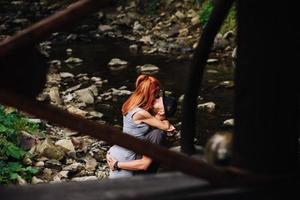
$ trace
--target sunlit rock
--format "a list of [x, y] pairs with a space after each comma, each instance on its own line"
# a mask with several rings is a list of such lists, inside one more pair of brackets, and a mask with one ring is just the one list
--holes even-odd
[[52, 102], [57, 105], [60, 105], [62, 103], [59, 92], [59, 88], [57, 87], [52, 87], [51, 89], [50, 87], [49, 95], [51, 102]]
[[73, 144], [71, 140], [66, 139], [62, 139], [58, 141], [54, 144], [57, 146], [63, 147], [61, 148], [67, 153], [71, 152], [75, 152], [75, 149]]
[[86, 116], [86, 115], [88, 112], [75, 107], [71, 105], [68, 105], [67, 108], [68, 111], [74, 114], [77, 114], [82, 116]]
[[31, 180], [31, 184], [35, 184], [44, 183], [44, 181], [43, 180], [38, 178], [35, 176], [33, 176]]

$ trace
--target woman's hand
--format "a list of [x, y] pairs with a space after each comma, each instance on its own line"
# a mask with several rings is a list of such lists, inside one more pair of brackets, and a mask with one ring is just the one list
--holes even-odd
[[172, 125], [170, 123], [170, 127], [165, 131], [170, 132], [171, 132], [175, 130], [176, 128]]
[[106, 155], [106, 159], [110, 169], [113, 171], [117, 169], [114, 168], [114, 166], [117, 161], [117, 160], [110, 156], [108, 152]]

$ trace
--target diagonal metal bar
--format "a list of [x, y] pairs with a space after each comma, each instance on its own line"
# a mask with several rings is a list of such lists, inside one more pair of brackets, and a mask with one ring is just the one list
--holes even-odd
[[80, 116], [72, 114], [48, 104], [45, 104], [36, 100], [7, 91], [0, 90], [0, 102], [8, 106], [11, 106], [40, 118], [44, 119], [62, 126], [67, 127], [78, 132], [89, 135], [95, 138], [130, 149], [136, 152], [150, 157], [167, 165], [172, 168], [176, 169], [190, 175], [204, 178], [212, 182], [217, 183], [224, 179], [224, 172], [208, 165], [205, 163], [187, 156], [181, 153], [172, 152], [167, 149], [143, 140], [140, 140], [134, 137], [124, 133], [120, 130], [114, 127], [107, 125], [103, 125], [86, 119]]
[[5, 40], [0, 43], [0, 56], [3, 57], [18, 49], [32, 46], [43, 39], [44, 39], [53, 32], [55, 32], [63, 29], [70, 25], [75, 23], [81, 20], [85, 16], [100, 8], [111, 6], [116, 0], [81, 0], [77, 2], [70, 5], [65, 9], [54, 14], [36, 23], [28, 28], [23, 30], [19, 32], [15, 35]]

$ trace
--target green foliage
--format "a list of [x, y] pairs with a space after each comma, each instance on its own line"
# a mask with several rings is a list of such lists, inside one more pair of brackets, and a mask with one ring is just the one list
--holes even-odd
[[[236, 29], [237, 22], [236, 21], [236, 12], [235, 7], [234, 7], [230, 9], [229, 13], [222, 26], [220, 32], [223, 33], [224, 33], [231, 30], [235, 31]], [[199, 17], [201, 26], [204, 27], [207, 23], [211, 14], [213, 8], [213, 4], [211, 0], [207, 0], [202, 3], [202, 7], [199, 13]]]
[[38, 124], [32, 123], [30, 122], [24, 117], [15, 110], [10, 108], [6, 108], [0, 105], [0, 160], [1, 158], [0, 165], [0, 184], [8, 184], [14, 182], [19, 175], [26, 180], [29, 180], [33, 174], [37, 173], [37, 169], [30, 167], [23, 166], [22, 161], [25, 155], [29, 155], [28, 153], [19, 147], [19, 143], [18, 138], [20, 131], [25, 131], [29, 133], [36, 132], [39, 128]]
[[235, 7], [232, 7], [230, 11], [221, 28], [220, 32], [223, 34], [229, 31], [234, 31], [234, 32], [236, 31], [237, 23], [236, 17], [237, 15]]
[[30, 166], [27, 167], [23, 165], [19, 162], [8, 162], [0, 161], [0, 184], [8, 184], [15, 181], [19, 175], [20, 176], [26, 180], [30, 180], [32, 176], [39, 172], [38, 171], [38, 170]]
[[213, 4], [211, 0], [207, 0], [209, 1], [205, 1], [202, 5], [202, 7], [199, 13], [199, 17], [201, 26], [204, 27], [207, 23], [211, 14], [213, 8]]

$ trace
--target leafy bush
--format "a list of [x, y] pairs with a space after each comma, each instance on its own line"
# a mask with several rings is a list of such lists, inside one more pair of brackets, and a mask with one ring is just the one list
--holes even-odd
[[23, 165], [19, 162], [10, 162], [0, 161], [0, 183], [3, 184], [8, 184], [15, 181], [18, 177], [19, 176], [26, 180], [30, 180], [32, 176], [33, 175], [37, 173], [38, 171], [37, 169], [30, 166], [27, 166], [27, 167]]
[[0, 105], [0, 160], [0, 184], [8, 184], [14, 182], [19, 175], [26, 180], [29, 180], [32, 176], [34, 174], [38, 172], [38, 170], [32, 167], [22, 165], [22, 159], [26, 156], [30, 156], [29, 153], [20, 148], [18, 138], [20, 131], [25, 131], [29, 133], [35, 132], [40, 128], [37, 124], [29, 122], [25, 117], [16, 112], [16, 110], [10, 108], [6, 108]]

